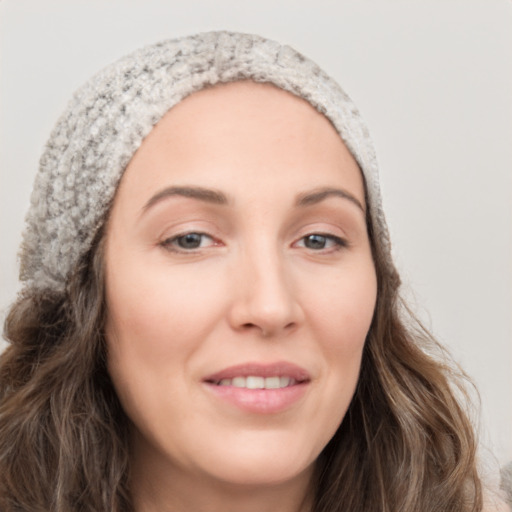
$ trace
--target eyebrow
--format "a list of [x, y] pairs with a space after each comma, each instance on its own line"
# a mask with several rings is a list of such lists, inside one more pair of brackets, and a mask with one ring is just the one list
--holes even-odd
[[151, 197], [143, 207], [143, 213], [156, 204], [169, 197], [178, 196], [196, 199], [202, 201], [213, 204], [222, 205], [228, 204], [228, 199], [222, 192], [201, 187], [191, 186], [172, 186], [163, 189]]
[[299, 195], [296, 201], [296, 205], [300, 207], [305, 207], [317, 204], [330, 197], [338, 197], [346, 199], [356, 205], [365, 214], [365, 209], [362, 203], [351, 193], [343, 189], [327, 187], [324, 187], [305, 193]]
[[[191, 198], [217, 205], [225, 205], [229, 204], [227, 196], [223, 193], [217, 190], [194, 186], [171, 186], [163, 189], [152, 196], [143, 207], [143, 213], [156, 204], [170, 197], [177, 196]], [[308, 207], [319, 203], [330, 197], [338, 197], [346, 199], [354, 204], [365, 214], [365, 209], [360, 201], [351, 193], [343, 189], [328, 187], [323, 187], [312, 191], [303, 193], [298, 195], [294, 205], [301, 207]]]

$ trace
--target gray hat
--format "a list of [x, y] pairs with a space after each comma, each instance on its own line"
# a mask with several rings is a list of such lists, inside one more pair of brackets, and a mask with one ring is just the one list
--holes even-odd
[[78, 90], [54, 129], [40, 161], [40, 168], [35, 180], [21, 251], [21, 279], [29, 289], [61, 291], [80, 258], [89, 248], [97, 230], [104, 221], [125, 168], [145, 137], [168, 110], [192, 93], [209, 85], [246, 79], [258, 82], [269, 82], [304, 99], [330, 120], [360, 166], [366, 183], [368, 207], [374, 223], [375, 235], [383, 242], [390, 264], [389, 239], [381, 204], [378, 174], [374, 148], [365, 125], [356, 107], [340, 86], [314, 63], [291, 48], [255, 35], [219, 31], [165, 41], [143, 48], [123, 58], [100, 72]]

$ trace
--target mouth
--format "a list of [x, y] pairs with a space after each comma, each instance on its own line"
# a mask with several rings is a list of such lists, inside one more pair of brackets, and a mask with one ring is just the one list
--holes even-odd
[[281, 376], [265, 377], [254, 375], [248, 376], [238, 376], [231, 379], [227, 378], [222, 379], [218, 382], [209, 382], [218, 386], [231, 386], [236, 388], [255, 389], [279, 389], [288, 387], [297, 384], [296, 380], [288, 376]]
[[269, 414], [281, 412], [289, 408], [303, 397], [311, 380], [309, 373], [304, 369], [294, 364], [284, 362], [269, 364], [250, 363], [230, 367], [206, 377], [203, 381], [209, 391], [217, 398], [245, 412]]

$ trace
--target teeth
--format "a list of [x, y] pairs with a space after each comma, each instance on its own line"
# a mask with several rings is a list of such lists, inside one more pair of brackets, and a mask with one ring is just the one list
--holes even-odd
[[217, 384], [220, 386], [231, 386], [239, 388], [256, 389], [276, 389], [288, 387], [295, 384], [295, 380], [289, 377], [285, 376], [280, 377], [276, 376], [271, 377], [251, 376], [244, 377], [240, 376], [232, 379], [223, 379]]
[[279, 384], [280, 387], [286, 387], [290, 385], [292, 380], [290, 377], [280, 377], [279, 380], [280, 381]]
[[246, 379], [246, 387], [249, 389], [263, 389], [265, 386], [265, 380], [263, 377], [249, 376]]
[[[281, 387], [280, 384], [280, 377], [276, 376], [274, 377], [269, 377], [265, 378], [265, 382], [264, 382], [266, 390], [267, 389], [276, 389]], [[284, 387], [286, 386], [281, 386]]]
[[232, 386], [241, 388], [246, 387], [246, 381], [245, 377], [236, 377], [232, 379]]

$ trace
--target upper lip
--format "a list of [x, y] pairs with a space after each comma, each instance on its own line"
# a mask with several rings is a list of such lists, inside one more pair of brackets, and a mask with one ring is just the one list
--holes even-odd
[[267, 377], [284, 376], [292, 378], [297, 382], [304, 382], [310, 380], [310, 375], [304, 368], [289, 362], [282, 361], [268, 364], [255, 362], [250, 362], [232, 366], [207, 376], [204, 380], [206, 382], [219, 382], [224, 379], [232, 379], [236, 377], [243, 377], [254, 376]]

